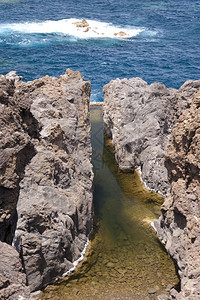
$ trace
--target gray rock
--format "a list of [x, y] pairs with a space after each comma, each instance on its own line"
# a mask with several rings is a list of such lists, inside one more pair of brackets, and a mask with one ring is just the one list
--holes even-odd
[[5, 243], [0, 242], [0, 299], [6, 299], [15, 300], [19, 298], [19, 296], [23, 297], [23, 299], [31, 299], [30, 293], [28, 288], [26, 285], [26, 276], [23, 270], [19, 256], [18, 252], [11, 246]]
[[[200, 190], [200, 170], [199, 135], [200, 113], [199, 96], [200, 81], [187, 81], [179, 90], [167, 89], [162, 83], [156, 83], [149, 85], [140, 78], [134, 78], [129, 80], [125, 79], [112, 81], [104, 87], [104, 121], [107, 134], [112, 138], [115, 149], [115, 157], [121, 168], [140, 168], [142, 172], [142, 178], [148, 187], [163, 194], [168, 195], [161, 209], [162, 215], [154, 225], [160, 239], [177, 264], [181, 281], [181, 292], [179, 293], [173, 289], [170, 296], [175, 299], [200, 299], [200, 291], [199, 287], [200, 277], [200, 263], [199, 259], [200, 243], [200, 212], [199, 208]], [[168, 151], [165, 158], [167, 147]]]
[[181, 280], [181, 292], [177, 293], [174, 289], [170, 292], [174, 299], [200, 299], [200, 209], [200, 90], [194, 97], [188, 108], [184, 110], [174, 127], [167, 150], [165, 161], [171, 186], [170, 193], [161, 207], [162, 215], [155, 225], [157, 229], [158, 235], [168, 252], [176, 262], [178, 268], [178, 272]]
[[162, 294], [158, 296], [157, 299], [160, 300], [170, 300], [171, 299], [169, 295], [165, 294]]
[[167, 175], [167, 171], [164, 165], [164, 155], [173, 126], [181, 111], [191, 100], [192, 96], [200, 87], [200, 81], [187, 81], [178, 91], [174, 89], [167, 89], [163, 83], [154, 83], [149, 85], [140, 78], [134, 78], [130, 79], [117, 79], [112, 81], [104, 87], [104, 117], [105, 129], [107, 133], [112, 139], [115, 149], [115, 157], [121, 168], [140, 168], [142, 175], [143, 182], [150, 188], [165, 195], [169, 189], [169, 184]]
[[6, 75], [0, 78], [0, 240], [11, 244], [13, 238], [16, 222], [16, 205], [19, 193], [19, 183], [23, 175], [24, 169], [29, 160], [34, 154], [34, 148], [29, 135], [27, 131], [26, 116], [28, 116], [28, 104], [22, 104], [21, 98], [15, 99], [15, 86], [13, 81], [6, 79]]
[[149, 294], [156, 294], [158, 290], [154, 288], [150, 288], [152, 289], [149, 289], [148, 293], [149, 291]]
[[17, 82], [22, 81], [23, 77], [18, 75], [16, 71], [10, 71], [9, 73], [5, 75], [6, 79], [11, 80], [15, 82]]
[[[27, 281], [31, 291], [39, 289], [56, 280], [73, 267], [73, 262], [80, 258], [92, 226], [92, 187], [93, 175], [91, 161], [91, 155], [89, 109], [90, 83], [84, 82], [79, 72], [73, 72], [67, 69], [66, 74], [57, 79], [48, 76], [31, 82], [19, 82], [7, 76], [0, 76], [0, 119], [3, 137], [0, 141], [1, 150], [0, 155], [0, 195], [1, 207], [0, 214], [1, 240], [11, 243], [14, 235], [14, 245], [22, 257], [24, 269], [27, 277]], [[16, 224], [16, 216], [18, 216], [17, 227]]]

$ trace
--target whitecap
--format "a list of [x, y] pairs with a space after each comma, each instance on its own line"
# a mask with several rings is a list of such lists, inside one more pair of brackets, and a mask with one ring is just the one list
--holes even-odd
[[23, 46], [30, 45], [31, 44], [31, 40], [27, 39], [24, 39], [17, 44], [21, 45], [25, 45]]
[[28, 22], [20, 23], [0, 24], [0, 34], [6, 34], [12, 32], [17, 32], [29, 34], [61, 34], [76, 37], [80, 39], [99, 38], [108, 38], [123, 39], [130, 38], [136, 36], [145, 30], [144, 28], [131, 27], [123, 26], [116, 26], [110, 23], [103, 22], [92, 20], [87, 20], [87, 25], [82, 27], [78, 26], [77, 27], [77, 23], [81, 23], [83, 20], [72, 18], [68, 19], [63, 19], [55, 21], [49, 20], [42, 22]]
[[83, 260], [86, 253], [87, 249], [89, 245], [89, 239], [88, 237], [84, 247], [83, 251], [82, 251], [80, 256], [77, 260], [72, 263], [73, 265], [73, 267], [68, 271], [61, 276], [64, 277], [65, 277], [69, 275], [73, 272], [74, 272], [78, 264]]

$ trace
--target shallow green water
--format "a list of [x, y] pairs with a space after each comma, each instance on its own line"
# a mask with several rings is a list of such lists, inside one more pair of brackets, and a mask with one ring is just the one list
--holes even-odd
[[[91, 107], [91, 112], [92, 132], [93, 162], [95, 175], [94, 190], [95, 220], [94, 231], [91, 237], [90, 247], [88, 251], [87, 257], [75, 273], [69, 277], [53, 286], [47, 288], [43, 294], [42, 299], [156, 299], [156, 296], [166, 291], [169, 285], [174, 285], [178, 283], [174, 265], [159, 242], [150, 225], [151, 221], [157, 218], [160, 215], [159, 208], [163, 200], [160, 196], [145, 190], [141, 183], [137, 172], [131, 171], [125, 173], [118, 168], [113, 155], [111, 142], [107, 139], [104, 146], [104, 137], [101, 112], [100, 108]], [[148, 294], [154, 290], [155, 294]]]

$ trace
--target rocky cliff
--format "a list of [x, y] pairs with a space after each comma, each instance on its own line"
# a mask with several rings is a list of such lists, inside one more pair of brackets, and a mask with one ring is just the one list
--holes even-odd
[[7, 243], [13, 243], [20, 254], [27, 281], [31, 291], [38, 289], [54, 281], [72, 268], [74, 263], [80, 256], [85, 246], [92, 222], [92, 185], [93, 175], [91, 163], [90, 127], [89, 116], [90, 83], [84, 81], [79, 72], [74, 72], [67, 70], [65, 75], [56, 78], [46, 77], [25, 83], [14, 74], [0, 77], [0, 120], [1, 124], [0, 155], [0, 240]]
[[162, 207], [162, 215], [159, 220], [155, 224], [159, 237], [172, 257], [176, 261], [181, 282], [181, 292], [178, 294], [174, 292], [175, 299], [184, 299], [193, 300], [200, 299], [200, 90], [195, 96], [189, 108], [183, 112], [173, 130], [170, 140], [165, 160], [165, 164], [168, 171], [169, 180], [171, 185], [171, 190]]
[[162, 215], [154, 225], [163, 244], [176, 263], [181, 281], [181, 292], [172, 289], [172, 298], [193, 300], [200, 299], [200, 199], [200, 85], [200, 81], [187, 81], [179, 90], [167, 89], [162, 83], [156, 83], [149, 85], [140, 78], [134, 78], [129, 80], [125, 79], [112, 81], [104, 87], [104, 119], [106, 132], [112, 138], [116, 154], [116, 158], [121, 168], [140, 168], [142, 172], [142, 179], [149, 187], [164, 194], [168, 195], [162, 207]]
[[200, 88], [200, 81], [188, 81], [178, 90], [166, 88], [164, 84], [160, 83], [154, 83], [149, 85], [140, 78], [134, 78], [130, 79], [117, 79], [112, 81], [104, 87], [104, 117], [105, 129], [108, 135], [112, 138], [115, 149], [115, 157], [121, 168], [140, 168], [143, 181], [150, 188], [165, 195], [169, 189], [169, 183], [167, 175], [167, 171], [164, 165], [164, 155], [166, 151], [171, 131], [175, 122], [183, 109], [189, 105], [195, 92]]

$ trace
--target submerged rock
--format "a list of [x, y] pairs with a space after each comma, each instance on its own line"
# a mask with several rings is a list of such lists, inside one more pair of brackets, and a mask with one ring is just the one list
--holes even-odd
[[200, 90], [195, 96], [192, 102], [187, 109], [183, 112], [173, 130], [170, 140], [167, 153], [165, 158], [165, 162], [168, 172], [169, 179], [171, 186], [170, 194], [166, 199], [162, 207], [162, 215], [159, 220], [155, 224], [159, 237], [165, 246], [167, 250], [176, 262], [181, 282], [181, 291], [179, 294], [173, 291], [175, 299], [200, 299], [200, 209]]
[[[57, 79], [48, 76], [26, 83], [1, 76], [0, 81], [0, 108], [1, 136], [0, 169], [1, 209], [0, 214], [1, 240], [11, 243], [14, 235], [14, 245], [19, 252], [22, 259], [27, 281], [31, 291], [37, 290], [54, 281], [72, 268], [74, 263], [81, 255], [87, 241], [88, 236], [91, 230], [92, 218], [92, 186], [93, 176], [91, 160], [89, 109], [90, 83], [84, 82], [79, 72], [73, 72], [67, 69], [66, 74]], [[17, 227], [15, 232], [16, 221], [18, 217]]]
[[142, 174], [142, 178], [145, 184], [150, 188], [165, 195], [169, 189], [169, 183], [167, 175], [167, 171], [164, 165], [164, 155], [166, 151], [170, 135], [174, 124], [184, 107], [187, 107], [191, 101], [193, 95], [200, 87], [200, 81], [187, 81], [179, 90], [171, 89], [167, 89], [163, 83], [154, 83], [149, 85], [140, 78], [133, 78], [131, 79], [117, 79], [112, 81], [104, 87], [104, 117], [105, 129], [109, 137], [111, 137], [115, 148], [115, 156], [120, 167], [125, 169], [132, 168], [140, 168]]

